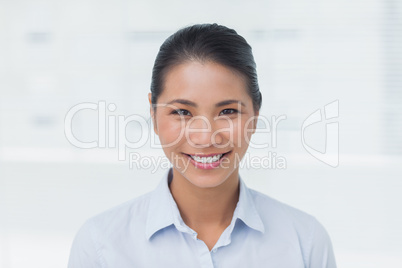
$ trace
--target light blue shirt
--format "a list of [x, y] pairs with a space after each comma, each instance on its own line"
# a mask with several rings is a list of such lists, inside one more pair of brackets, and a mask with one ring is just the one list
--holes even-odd
[[271, 268], [331, 268], [336, 267], [335, 260], [330, 239], [322, 225], [313, 217], [301, 211], [284, 204], [247, 187], [240, 177], [240, 191], [239, 200], [230, 225], [224, 231], [211, 251], [207, 247], [205, 243], [197, 238], [197, 233], [186, 225], [181, 218], [178, 208], [170, 192], [168, 184], [172, 177], [172, 169], [168, 169], [159, 185], [155, 190], [107, 211], [88, 220], [81, 228], [74, 239], [69, 260], [68, 268], [90, 268], [94, 267], [123, 268], [148, 267], [163, 268], [167, 267], [182, 268], [205, 268], [209, 267], [224, 268], [264, 267]]

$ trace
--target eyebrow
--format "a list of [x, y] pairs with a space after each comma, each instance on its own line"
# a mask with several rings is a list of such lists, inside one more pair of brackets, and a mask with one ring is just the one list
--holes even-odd
[[[167, 103], [168, 104], [178, 103], [194, 107], [198, 107], [199, 106], [195, 103], [189, 100], [183, 99], [175, 99]], [[242, 102], [238, 100], [231, 99], [229, 100], [225, 100], [220, 102], [216, 104], [215, 103], [215, 107], [219, 107], [235, 103], [242, 104], [240, 105], [244, 106], [246, 105]]]

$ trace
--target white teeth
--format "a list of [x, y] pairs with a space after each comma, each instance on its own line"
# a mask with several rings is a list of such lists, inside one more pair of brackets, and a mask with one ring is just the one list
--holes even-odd
[[218, 154], [220, 155], [216, 155], [211, 157], [203, 157], [195, 156], [191, 155], [192, 158], [196, 161], [202, 163], [210, 163], [218, 161], [222, 156], [224, 154]]

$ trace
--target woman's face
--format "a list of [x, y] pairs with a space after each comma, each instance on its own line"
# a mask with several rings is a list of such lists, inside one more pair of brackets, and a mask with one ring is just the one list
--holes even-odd
[[[158, 99], [156, 114], [151, 106], [151, 114], [153, 118], [155, 132], [159, 137], [161, 144], [166, 155], [174, 167], [174, 177], [181, 176], [196, 186], [202, 188], [215, 187], [223, 183], [230, 178], [237, 179], [240, 161], [246, 153], [251, 137], [255, 130], [258, 114], [254, 113], [252, 100], [247, 93], [246, 83], [241, 75], [237, 74], [230, 69], [224, 66], [211, 61], [203, 63], [192, 61], [181, 64], [170, 69], [166, 75], [163, 92]], [[201, 156], [216, 155], [215, 157], [203, 157]], [[151, 92], [148, 99], [151, 105]], [[190, 156], [199, 156], [194, 158]]]

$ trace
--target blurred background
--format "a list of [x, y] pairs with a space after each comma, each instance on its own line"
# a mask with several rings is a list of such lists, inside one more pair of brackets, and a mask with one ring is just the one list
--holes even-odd
[[[72, 240], [79, 227], [91, 216], [152, 190], [159, 182], [167, 167], [130, 166], [129, 153], [136, 153], [146, 157], [163, 157], [162, 149], [151, 146], [149, 138], [140, 148], [128, 148], [119, 154], [112, 126], [118, 126], [118, 117], [136, 115], [149, 122], [148, 94], [153, 63], [160, 45], [171, 34], [180, 28], [196, 23], [219, 23], [232, 28], [245, 37], [253, 48], [263, 99], [261, 114], [267, 117], [286, 115], [278, 125], [276, 144], [263, 149], [249, 148], [250, 155], [263, 157], [272, 152], [285, 162], [285, 166], [274, 165], [268, 169], [244, 166], [240, 173], [248, 186], [313, 215], [325, 226], [331, 236], [339, 268], [402, 267], [402, 36], [402, 2], [397, 0], [318, 1], [314, 0], [189, 1], [91, 0], [0, 0], [0, 268], [36, 267], [45, 268], [66, 267]], [[326, 125], [330, 122], [338, 125], [339, 150], [333, 151], [340, 164], [331, 166], [313, 157], [303, 146], [304, 142], [319, 152], [326, 152]], [[305, 129], [303, 142], [301, 136], [303, 123], [312, 113], [335, 101], [339, 102], [338, 117], [321, 121]], [[67, 124], [78, 141], [99, 143], [96, 148], [86, 149], [75, 146], [66, 138], [65, 121], [70, 109], [81, 103], [92, 103], [95, 108], [78, 112]], [[124, 138], [134, 143], [151, 130], [135, 121], [123, 126]], [[257, 132], [252, 139], [258, 144], [272, 140], [272, 133]], [[103, 102], [108, 109], [100, 109]], [[267, 126], [259, 122], [261, 129]]]

